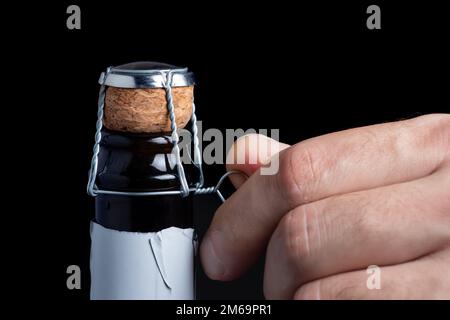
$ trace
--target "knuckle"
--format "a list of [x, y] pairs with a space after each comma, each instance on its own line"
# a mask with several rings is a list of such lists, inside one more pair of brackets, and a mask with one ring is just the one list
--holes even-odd
[[354, 225], [355, 230], [358, 235], [358, 238], [362, 241], [364, 241], [364, 239], [372, 239], [377, 233], [380, 228], [379, 223], [375, 217], [375, 215], [372, 215], [367, 212], [363, 210], [357, 215], [356, 222]]
[[319, 153], [312, 148], [301, 144], [288, 149], [280, 154], [280, 168], [276, 178], [277, 185], [284, 199], [293, 207], [311, 201], [310, 197], [318, 176], [316, 173], [320, 157], [316, 154]]
[[311, 206], [306, 206], [299, 207], [291, 211], [281, 220], [279, 230], [281, 234], [282, 243], [282, 247], [288, 262], [296, 267], [296, 269], [301, 269], [301, 263], [303, 262], [315, 252], [317, 248], [317, 240], [320, 236], [316, 227], [317, 224], [312, 222], [313, 218]]
[[[345, 226], [346, 230], [351, 232], [360, 239], [360, 234], [367, 234], [372, 232], [379, 227], [380, 220], [379, 222], [378, 214], [373, 214], [383, 210], [383, 204], [379, 204], [372, 200], [378, 197], [374, 195], [374, 191], [359, 191], [328, 198], [324, 202], [322, 210], [325, 212], [337, 212], [341, 213], [326, 221], [327, 221], [327, 225], [325, 227], [332, 230], [332, 225], [336, 225]], [[380, 208], [375, 207], [380, 206]]]
[[450, 114], [428, 114], [412, 119], [407, 122], [410, 134], [415, 138], [415, 142], [421, 146], [419, 147], [427, 146], [432, 147], [435, 152], [442, 156], [441, 162], [450, 159]]
[[431, 114], [423, 115], [413, 119], [412, 120], [424, 125], [432, 127], [442, 128], [447, 127], [450, 125], [450, 114], [442, 114], [434, 113], [436, 114]]

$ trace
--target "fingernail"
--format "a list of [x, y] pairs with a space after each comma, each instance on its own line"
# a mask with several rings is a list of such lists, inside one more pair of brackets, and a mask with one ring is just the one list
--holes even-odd
[[214, 280], [220, 280], [224, 278], [226, 270], [224, 265], [218, 256], [216, 252], [216, 246], [220, 244], [220, 235], [217, 231], [212, 231], [203, 241], [201, 247], [201, 258], [204, 270], [209, 277]]

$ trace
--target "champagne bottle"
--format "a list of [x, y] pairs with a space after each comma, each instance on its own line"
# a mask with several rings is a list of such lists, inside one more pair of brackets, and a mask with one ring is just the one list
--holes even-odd
[[183, 179], [189, 188], [194, 188], [197, 176], [192, 165], [184, 164], [181, 172], [179, 158], [173, 147], [178, 142], [172, 132], [173, 128], [168, 110], [168, 100], [172, 99], [174, 120], [178, 128], [184, 127], [192, 117], [194, 76], [185, 69], [166, 64], [151, 62], [138, 62], [111, 68], [100, 79], [104, 96], [99, 98], [99, 114], [102, 126], [97, 126], [98, 151], [93, 160], [96, 170], [91, 172], [89, 191], [95, 198], [95, 217], [91, 224], [91, 299], [194, 299], [194, 272], [195, 233], [193, 223], [192, 195], [180, 191]]

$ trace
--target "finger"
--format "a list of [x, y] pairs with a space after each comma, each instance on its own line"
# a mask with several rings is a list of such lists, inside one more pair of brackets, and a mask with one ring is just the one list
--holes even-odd
[[372, 264], [379, 265], [389, 265], [403, 263], [435, 251], [450, 242], [450, 166], [428, 177], [413, 181], [329, 198], [302, 206], [292, 210], [281, 220], [268, 245], [264, 281], [264, 288], [267, 298], [284, 299], [290, 298], [299, 286], [312, 280], [348, 271], [360, 269]]
[[[279, 172], [274, 175], [261, 175], [262, 168], [254, 174], [218, 209], [201, 246], [201, 257], [205, 272], [213, 279], [229, 280], [237, 277], [255, 261], [265, 247], [278, 222], [285, 213], [297, 206], [331, 196], [419, 178], [427, 175], [436, 170], [449, 155], [450, 135], [450, 115], [433, 115], [395, 123], [384, 124], [339, 132], [311, 139], [284, 150], [279, 155]], [[277, 154], [272, 158], [272, 162], [277, 159]]]
[[378, 269], [374, 265], [372, 268], [340, 274], [317, 280], [306, 284], [299, 288], [293, 297], [299, 300], [316, 300], [320, 299], [324, 300], [337, 299], [348, 300], [363, 299], [370, 300], [381, 299], [385, 300], [392, 299], [400, 300], [409, 299], [450, 299], [450, 276], [448, 270], [450, 251], [446, 250], [418, 260], [398, 265], [382, 267]]
[[[237, 139], [230, 149], [227, 155], [226, 164], [227, 171], [240, 171], [244, 173], [248, 176], [250, 176], [262, 166], [268, 162], [273, 155], [289, 147], [290, 146], [263, 135], [257, 134], [248, 134]], [[246, 178], [240, 175], [230, 175], [230, 180], [237, 189], [246, 181]]]

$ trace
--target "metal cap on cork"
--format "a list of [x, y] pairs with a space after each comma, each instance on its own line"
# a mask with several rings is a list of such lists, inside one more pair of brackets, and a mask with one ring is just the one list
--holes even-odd
[[188, 69], [157, 62], [134, 62], [111, 68], [100, 76], [99, 83], [108, 87], [106, 93], [104, 111], [104, 126], [110, 130], [137, 133], [147, 133], [170, 132], [170, 121], [167, 109], [166, 84], [170, 84], [173, 101], [175, 117], [178, 128], [183, 128], [189, 121], [192, 114], [194, 75]]

